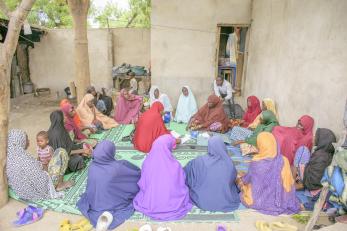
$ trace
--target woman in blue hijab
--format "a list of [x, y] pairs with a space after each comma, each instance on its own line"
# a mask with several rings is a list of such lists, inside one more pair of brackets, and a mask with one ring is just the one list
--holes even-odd
[[186, 182], [190, 190], [190, 196], [195, 205], [201, 209], [207, 211], [212, 211], [229, 212], [238, 209], [240, 203], [239, 192], [235, 183], [237, 172], [230, 157], [228, 156], [226, 147], [221, 137], [219, 136], [214, 136], [208, 140], [208, 154], [199, 157], [189, 162], [184, 168], [187, 177]]
[[91, 224], [95, 227], [98, 219], [101, 214], [106, 211], [110, 212], [113, 216], [113, 221], [109, 227], [109, 229], [113, 229], [120, 225], [127, 219], [133, 215], [134, 211], [133, 203], [132, 202], [139, 190], [137, 183], [140, 178], [140, 169], [127, 161], [123, 160], [115, 160], [114, 156], [116, 148], [113, 142], [105, 140], [98, 144], [93, 153], [93, 160], [89, 167], [86, 191], [81, 197], [77, 204], [78, 207], [82, 214], [90, 220]]

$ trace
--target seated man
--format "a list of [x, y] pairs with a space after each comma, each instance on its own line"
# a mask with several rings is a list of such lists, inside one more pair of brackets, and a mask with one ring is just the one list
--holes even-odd
[[228, 105], [230, 114], [233, 116], [235, 115], [235, 112], [232, 106], [233, 102], [233, 95], [232, 95], [234, 91], [232, 88], [232, 87], [231, 83], [226, 80], [221, 76], [218, 76], [215, 80], [213, 86], [214, 84], [214, 91], [215, 95], [221, 98], [224, 102], [224, 103]]

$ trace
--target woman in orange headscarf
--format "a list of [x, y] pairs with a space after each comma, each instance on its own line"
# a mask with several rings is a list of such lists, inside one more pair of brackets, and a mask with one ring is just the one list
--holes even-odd
[[223, 103], [220, 99], [220, 98], [215, 95], [210, 95], [208, 98], [208, 102], [203, 106], [200, 108], [196, 114], [192, 116], [188, 125], [188, 129], [189, 128], [193, 130], [205, 129], [211, 131], [218, 131], [224, 133], [228, 130], [228, 125], [229, 121], [223, 107]]
[[237, 180], [240, 188], [241, 188], [241, 200], [246, 207], [257, 210], [262, 213], [271, 215], [290, 214], [299, 212], [300, 208], [300, 204], [296, 197], [294, 183], [289, 163], [286, 157], [282, 156], [278, 151], [276, 140], [272, 134], [268, 132], [261, 132], [257, 138], [257, 145], [259, 152], [254, 155], [249, 167], [248, 173]]
[[164, 135], [170, 133], [165, 126], [163, 121], [162, 116], [164, 112], [164, 107], [162, 103], [158, 102], [154, 102], [149, 110], [142, 114], [139, 119], [136, 125], [133, 141], [134, 147], [138, 150], [142, 152], [148, 153], [151, 149], [153, 143], [159, 136]]

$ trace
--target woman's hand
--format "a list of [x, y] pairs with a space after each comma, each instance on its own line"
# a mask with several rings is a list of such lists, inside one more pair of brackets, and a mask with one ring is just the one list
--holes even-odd
[[236, 146], [240, 144], [245, 143], [245, 141], [243, 140], [239, 140], [241, 141], [236, 141], [231, 145]]

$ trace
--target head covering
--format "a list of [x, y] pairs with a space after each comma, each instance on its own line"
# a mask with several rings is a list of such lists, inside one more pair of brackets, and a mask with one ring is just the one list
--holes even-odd
[[190, 119], [197, 111], [197, 104], [194, 96], [189, 86], [185, 86], [182, 88], [186, 88], [188, 92], [188, 96], [185, 96], [182, 92], [180, 95], [177, 106], [176, 111], [175, 117], [175, 121], [179, 122], [188, 123]]
[[249, 96], [247, 99], [247, 108], [245, 114], [243, 115], [244, 125], [245, 126], [247, 126], [255, 120], [257, 116], [261, 113], [261, 107], [259, 99], [255, 96]]
[[311, 150], [313, 143], [313, 130], [312, 132], [314, 122], [313, 118], [307, 115], [300, 117], [299, 121], [303, 127], [303, 130], [299, 129], [295, 127], [288, 127], [278, 126], [274, 127], [272, 132], [276, 138], [277, 142], [281, 149], [281, 153], [286, 156], [292, 166], [295, 155], [296, 150], [301, 146], [305, 146]]
[[269, 110], [273, 112], [273, 113], [276, 117], [278, 120], [278, 113], [277, 115], [276, 105], [274, 100], [269, 98], [265, 98], [261, 101], [265, 104], [266, 108], [266, 110]]
[[[227, 131], [229, 122], [227, 115], [226, 115], [224, 110], [222, 101], [215, 95], [210, 95], [208, 98], [208, 103], [207, 103], [199, 109], [199, 111], [193, 116], [195, 120], [198, 120], [201, 125], [205, 128], [209, 128], [210, 125], [216, 122], [218, 122], [222, 124], [222, 126], [221, 130], [223, 133]], [[209, 102], [212, 106], [211, 108], [208, 106]]]
[[[166, 94], [162, 94], [159, 89], [158, 86], [153, 85], [150, 90], [150, 105], [152, 106], [153, 103], [158, 101], [162, 103], [164, 107], [164, 111], [167, 112], [171, 112], [173, 111], [173, 107], [172, 106], [169, 98]], [[157, 90], [159, 91], [159, 95], [158, 99], [156, 99], [154, 94], [155, 90]]]
[[94, 86], [88, 86], [86, 89], [86, 93], [88, 94], [92, 94], [92, 92], [96, 92], [96, 90]]
[[179, 162], [172, 156], [172, 151], [176, 143], [174, 137], [169, 134], [160, 136], [154, 143], [151, 150], [142, 164], [141, 178], [138, 184], [140, 188], [140, 192], [136, 196], [133, 203], [136, 210], [155, 220], [160, 220], [164, 221], [181, 219], [191, 210], [192, 206], [190, 202], [188, 188], [185, 184], [185, 174]]
[[312, 154], [309, 162], [305, 168], [303, 182], [305, 186], [308, 190], [314, 190], [322, 188], [321, 182], [322, 176], [323, 178], [324, 171], [331, 163], [335, 151], [334, 147], [332, 143], [336, 142], [336, 138], [334, 134], [331, 130], [324, 128], [318, 128], [316, 132], [315, 138], [316, 148]]
[[[249, 96], [247, 99], [247, 110], [244, 115], [243, 118], [244, 121], [242, 125], [245, 127], [252, 123], [261, 112], [261, 108], [259, 99], [255, 96]], [[251, 104], [249, 105], [248, 106], [248, 101]]]
[[251, 136], [246, 139], [246, 143], [256, 146], [257, 137], [259, 133], [264, 132], [264, 131], [271, 132], [274, 127], [278, 125], [278, 122], [275, 115], [274, 115], [272, 111], [268, 110], [261, 112], [261, 120], [262, 122], [258, 125], [254, 131]]
[[28, 200], [34, 200], [51, 199], [50, 192], [50, 188], [54, 188], [53, 184], [48, 174], [42, 170], [42, 166], [31, 154], [26, 151], [27, 134], [23, 131], [18, 129], [12, 129], [9, 131], [8, 140], [7, 155], [6, 172], [9, 185], [21, 199]]
[[187, 177], [186, 182], [190, 190], [190, 197], [196, 206], [205, 211], [212, 211], [229, 212], [238, 208], [240, 201], [237, 187], [235, 183], [237, 172], [235, 167], [231, 159], [228, 155], [226, 147], [221, 137], [219, 136], [212, 136], [208, 142], [208, 154], [198, 157], [187, 164], [184, 169]]
[[159, 102], [155, 102], [150, 109], [141, 115], [136, 125], [133, 141], [134, 147], [138, 150], [146, 153], [150, 151], [153, 143], [159, 136], [170, 133], [167, 129], [164, 124], [161, 113], [164, 109], [163, 105]]
[[122, 89], [118, 98], [116, 108], [115, 115], [115, 119], [118, 123], [123, 124], [129, 124], [137, 118], [140, 112], [141, 107], [142, 103], [142, 97], [138, 96], [128, 93], [129, 95], [129, 99], [125, 99], [124, 95], [126, 91], [125, 89]]
[[70, 153], [73, 145], [73, 143], [69, 135], [64, 126], [64, 119], [63, 112], [59, 110], [55, 110], [57, 111], [53, 111], [50, 115], [50, 119], [51, 123], [50, 127], [48, 131], [49, 141], [49, 145], [55, 150], [59, 148], [63, 148], [69, 153]]
[[101, 214], [106, 211], [110, 212], [113, 216], [113, 221], [108, 229], [114, 229], [126, 220], [131, 217], [134, 212], [132, 201], [139, 190], [137, 183], [140, 178], [140, 169], [127, 161], [123, 160], [117, 161], [114, 157], [116, 149], [114, 143], [108, 140], [104, 140], [98, 144], [93, 153], [93, 160], [89, 167], [88, 174], [88, 178], [86, 190], [77, 204], [78, 207], [82, 214], [88, 218], [95, 228], [98, 219]]
[[[82, 125], [81, 127], [81, 123], [78, 113], [74, 113], [76, 114], [74, 115], [73, 120], [76, 126], [80, 129], [81, 129]], [[68, 99], [63, 99], [62, 101], [61, 99], [60, 105], [60, 109], [62, 110], [64, 105], [67, 104], [73, 105], [72, 104]]]
[[92, 109], [86, 104], [90, 101], [94, 99], [94, 96], [90, 94], [86, 94], [78, 106], [76, 110], [81, 120], [82, 125], [85, 126], [89, 126], [93, 124], [94, 119], [96, 119], [101, 122], [104, 129], [109, 129], [115, 127], [117, 127], [118, 124], [114, 121], [115, 120], [104, 115], [95, 108], [95, 106], [94, 105]]
[[[76, 124], [74, 120], [74, 117], [71, 117], [69, 113], [74, 107], [69, 103], [65, 103], [61, 108], [62, 111], [65, 117], [65, 129], [69, 132], [73, 131], [72, 132], [74, 133], [75, 139], [80, 140], [82, 140], [88, 138], [84, 135]], [[75, 114], [77, 114], [76, 112]]]
[[300, 206], [295, 194], [294, 182], [288, 160], [279, 153], [278, 150], [275, 138], [270, 132], [261, 132], [257, 138], [257, 144], [259, 153], [254, 156], [250, 164], [248, 172], [242, 179], [243, 184], [242, 189], [241, 199], [245, 205], [250, 208], [255, 209], [262, 213], [271, 215], [290, 214], [299, 212]]

